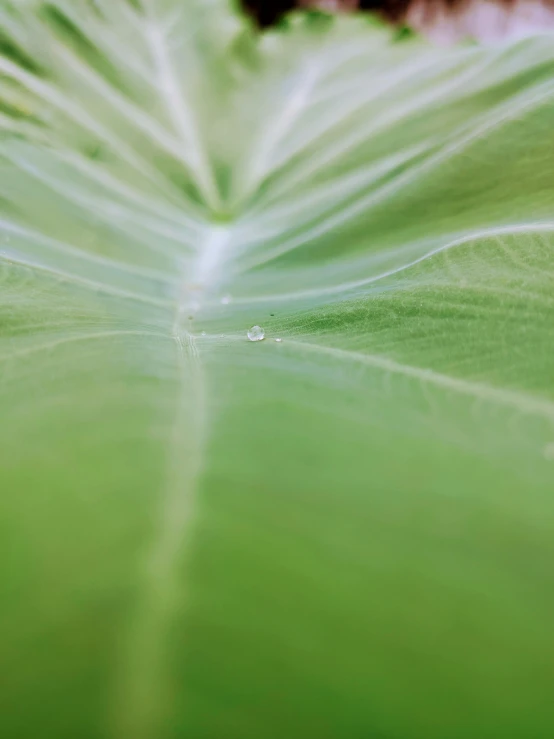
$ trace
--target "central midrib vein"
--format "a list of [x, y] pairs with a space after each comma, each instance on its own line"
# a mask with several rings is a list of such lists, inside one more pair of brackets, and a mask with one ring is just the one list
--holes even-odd
[[179, 381], [179, 388], [167, 459], [165, 485], [161, 501], [156, 532], [144, 564], [142, 585], [134, 619], [130, 626], [122, 657], [112, 735], [117, 739], [159, 739], [163, 736], [171, 708], [171, 689], [167, 677], [168, 635], [176, 612], [187, 600], [179, 574], [186, 567], [194, 524], [199, 482], [203, 470], [207, 437], [207, 419], [205, 378], [195, 337], [188, 329], [192, 313], [194, 318], [201, 308], [201, 300], [216, 284], [224, 250], [229, 240], [229, 230], [214, 226], [206, 230], [206, 237], [198, 252], [195, 268], [191, 270], [192, 282], [186, 282], [176, 305], [172, 335], [175, 342]]
[[121, 675], [117, 691], [113, 735], [119, 739], [160, 739], [167, 721], [171, 691], [167, 678], [168, 636], [176, 611], [186, 605], [187, 593], [183, 591], [181, 573], [186, 566], [195, 517], [198, 486], [203, 467], [206, 438], [206, 392], [203, 371], [194, 337], [183, 330], [175, 339], [179, 376], [179, 389], [174, 420], [171, 430], [164, 490], [157, 517], [156, 533], [144, 563], [140, 599], [136, 607], [135, 616], [130, 626], [121, 662]]

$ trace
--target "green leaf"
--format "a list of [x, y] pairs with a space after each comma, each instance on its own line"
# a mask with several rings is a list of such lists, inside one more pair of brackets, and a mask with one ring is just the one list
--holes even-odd
[[[415, 38], [398, 40], [373, 19], [292, 15], [286, 28], [260, 36], [222, 0], [66, 0], [11, 2], [0, 3], [1, 178], [0, 405], [2, 561], [2, 735], [15, 738], [366, 739], [548, 739], [554, 734], [552, 687], [554, 595], [554, 254], [554, 188], [552, 130], [554, 119], [554, 47], [549, 36], [488, 48], [436, 49]], [[265, 329], [264, 341], [248, 342], [247, 330], [255, 324]]]

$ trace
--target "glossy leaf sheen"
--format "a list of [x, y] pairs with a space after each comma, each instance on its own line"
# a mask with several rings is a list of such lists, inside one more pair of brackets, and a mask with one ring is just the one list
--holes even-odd
[[[2, 732], [6, 737], [154, 739], [398, 738], [403, 739], [545, 739], [553, 735], [554, 502], [553, 203], [554, 45], [546, 35], [510, 45], [437, 50], [417, 40], [397, 42], [373, 20], [295, 16], [286, 28], [259, 37], [221, 0], [54, 0], [48, 5], [2, 0], [0, 17], [6, 43], [0, 60], [1, 136], [0, 353], [2, 576]], [[247, 330], [262, 326], [266, 340], [248, 342]]]

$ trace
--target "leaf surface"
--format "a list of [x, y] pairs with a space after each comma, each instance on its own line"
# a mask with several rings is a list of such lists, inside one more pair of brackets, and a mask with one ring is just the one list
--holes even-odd
[[[373, 19], [293, 15], [285, 28], [259, 37], [223, 0], [1, 2], [1, 75], [0, 401], [3, 642], [7, 677], [1, 701], [6, 736], [98, 739], [352, 737], [545, 739], [552, 736], [554, 437], [554, 177], [553, 172], [554, 50], [549, 36], [486, 48], [436, 49], [418, 40], [398, 42]], [[245, 334], [253, 324], [265, 328], [265, 340], [250, 343]]]

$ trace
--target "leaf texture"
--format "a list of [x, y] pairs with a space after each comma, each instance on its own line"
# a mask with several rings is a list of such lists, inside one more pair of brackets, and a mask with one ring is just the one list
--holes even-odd
[[[554, 440], [554, 177], [553, 172], [554, 48], [548, 35], [486, 48], [469, 45], [439, 50], [418, 39], [396, 41], [376, 20], [293, 14], [284, 28], [259, 36], [224, 0], [69, 0], [2, 2], [0, 75], [0, 402], [3, 642], [2, 722], [6, 736], [99, 739], [448, 738], [546, 739], [552, 736]], [[265, 341], [248, 342], [246, 332], [255, 323], [265, 329]]]

